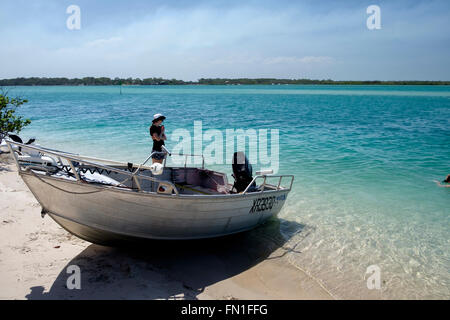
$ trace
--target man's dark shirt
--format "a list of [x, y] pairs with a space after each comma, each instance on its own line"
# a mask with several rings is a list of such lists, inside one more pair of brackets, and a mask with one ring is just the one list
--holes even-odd
[[[161, 153], [162, 149], [161, 147], [165, 144], [163, 140], [157, 141], [158, 140], [153, 140], [153, 151], [157, 151]], [[157, 126], [153, 125], [150, 128], [150, 136], [153, 138], [153, 134], [156, 133], [158, 137], [161, 135], [161, 130], [162, 132], [161, 126]]]

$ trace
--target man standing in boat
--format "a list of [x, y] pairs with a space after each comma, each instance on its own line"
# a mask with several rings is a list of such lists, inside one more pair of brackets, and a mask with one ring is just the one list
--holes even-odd
[[[150, 135], [153, 141], [153, 145], [152, 152], [162, 152], [162, 147], [165, 143], [164, 142], [167, 138], [165, 134], [165, 130], [162, 122], [167, 118], [161, 114], [155, 114], [153, 118], [152, 124], [150, 128]], [[163, 154], [154, 154], [152, 157], [152, 162], [162, 163], [164, 159], [165, 155]]]

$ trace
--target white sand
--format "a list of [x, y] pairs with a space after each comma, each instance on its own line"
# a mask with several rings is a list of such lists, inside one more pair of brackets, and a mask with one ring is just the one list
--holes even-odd
[[[285, 256], [286, 249], [281, 248], [279, 237], [267, 238], [267, 234], [276, 234], [277, 223], [240, 235], [207, 241], [185, 242], [151, 242], [140, 248], [119, 249], [99, 246], [79, 239], [63, 229], [49, 217], [41, 218], [41, 207], [16, 172], [15, 166], [8, 162], [4, 153], [0, 158], [0, 299], [331, 299], [330, 295], [314, 280], [288, 263]], [[81, 290], [70, 290], [66, 288], [67, 266], [76, 264], [81, 268]]]

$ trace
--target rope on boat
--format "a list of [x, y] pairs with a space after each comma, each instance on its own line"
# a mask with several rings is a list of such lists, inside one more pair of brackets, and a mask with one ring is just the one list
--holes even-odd
[[87, 192], [75, 192], [66, 190], [56, 186], [43, 179], [37, 174], [32, 170], [30, 170], [31, 173], [42, 182], [56, 189], [66, 193], [80, 195], [93, 194], [102, 192], [119, 186], [127, 181], [132, 178], [132, 176], [128, 177], [128, 178], [121, 182], [120, 182], [118, 186], [115, 186], [113, 185], [100, 190], [98, 190]]
[[[96, 173], [103, 174], [105, 171], [108, 175], [112, 172], [109, 170], [97, 168], [85, 167], [78, 166], [79, 170], [83, 173], [87, 173], [88, 171], [92, 174]], [[62, 168], [64, 170], [68, 173], [69, 173], [72, 171], [70, 166], [66, 165], [63, 165]]]

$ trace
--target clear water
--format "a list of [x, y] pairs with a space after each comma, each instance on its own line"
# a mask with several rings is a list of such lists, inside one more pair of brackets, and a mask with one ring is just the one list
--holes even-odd
[[[30, 101], [20, 112], [32, 119], [32, 124], [22, 132], [23, 137], [36, 136], [41, 145], [88, 155], [137, 162], [144, 160], [150, 151], [148, 129], [153, 113], [162, 112], [168, 116], [165, 125], [168, 133], [175, 128], [185, 128], [192, 131], [194, 120], [202, 120], [204, 129], [247, 128], [275, 128], [280, 130], [280, 173], [296, 175], [296, 182], [280, 217], [305, 225], [304, 231], [297, 233], [286, 225], [283, 231], [296, 250], [288, 255], [289, 261], [319, 280], [337, 298], [450, 298], [450, 232], [449, 228], [450, 188], [439, 188], [433, 180], [442, 180], [450, 171], [450, 87], [436, 86], [176, 86], [172, 87], [123, 87], [121, 96], [118, 87], [17, 87], [12, 90]], [[381, 267], [381, 290], [368, 290], [366, 283], [366, 268], [372, 264]]]

